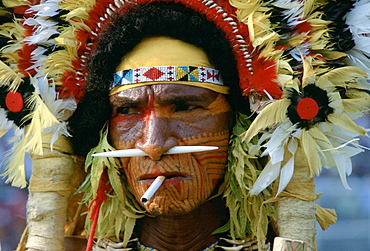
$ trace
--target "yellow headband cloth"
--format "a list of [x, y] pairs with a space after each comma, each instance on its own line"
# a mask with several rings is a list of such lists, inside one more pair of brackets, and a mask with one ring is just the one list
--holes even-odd
[[123, 57], [121, 62], [116, 69], [115, 79], [111, 86], [110, 96], [121, 91], [140, 86], [159, 84], [181, 84], [199, 87], [209, 89], [219, 93], [226, 94], [228, 93], [229, 88], [223, 85], [222, 81], [219, 76], [217, 70], [210, 64], [207, 56], [201, 48], [195, 46], [173, 38], [160, 36], [144, 38], [133, 50]]

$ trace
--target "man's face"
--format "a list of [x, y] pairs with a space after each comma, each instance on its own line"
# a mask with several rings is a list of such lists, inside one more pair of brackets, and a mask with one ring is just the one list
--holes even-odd
[[[117, 149], [139, 148], [149, 155], [142, 157], [121, 158], [122, 167], [138, 201], [157, 176], [162, 175], [166, 177], [165, 181], [151, 199], [144, 205], [148, 212], [154, 215], [178, 215], [187, 213], [192, 211], [207, 200], [224, 175], [227, 163], [229, 132], [233, 122], [231, 109], [224, 95], [202, 88], [176, 84], [161, 84], [157, 85], [137, 87], [120, 92], [110, 97], [110, 101], [112, 109], [112, 116], [110, 120], [110, 139], [113, 146]], [[219, 146], [218, 150], [196, 153], [188, 153], [172, 155], [163, 155], [168, 149], [180, 145], [198, 145]]]

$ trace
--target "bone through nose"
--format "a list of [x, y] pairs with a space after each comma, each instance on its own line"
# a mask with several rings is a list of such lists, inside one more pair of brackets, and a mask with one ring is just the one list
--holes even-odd
[[148, 154], [151, 159], [156, 161], [160, 160], [163, 154], [171, 148], [178, 145], [178, 141], [175, 137], [171, 136], [171, 131], [168, 124], [165, 118], [156, 117], [152, 117], [146, 122], [142, 138], [136, 142], [135, 147], [143, 151]]

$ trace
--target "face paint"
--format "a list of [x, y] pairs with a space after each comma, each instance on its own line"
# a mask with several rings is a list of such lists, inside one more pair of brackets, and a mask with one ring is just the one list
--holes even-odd
[[[149, 157], [141, 157], [121, 158], [122, 167], [138, 201], [157, 176], [162, 175], [167, 178], [155, 194], [145, 205], [149, 213], [156, 215], [176, 215], [188, 213], [206, 201], [214, 190], [217, 183], [223, 178], [227, 162], [227, 154], [229, 135], [229, 130], [232, 124], [232, 118], [230, 108], [224, 96], [202, 88], [179, 85], [158, 85], [134, 88], [120, 93], [111, 97], [111, 101], [113, 114], [110, 123], [110, 136], [112, 144], [116, 149], [138, 148], [148, 153]], [[175, 145], [202, 145], [219, 146], [218, 150], [206, 152], [171, 155], [161, 155]]]

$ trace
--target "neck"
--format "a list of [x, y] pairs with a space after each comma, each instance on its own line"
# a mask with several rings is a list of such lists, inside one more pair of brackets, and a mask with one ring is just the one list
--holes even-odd
[[211, 235], [212, 232], [226, 223], [228, 219], [227, 211], [221, 199], [217, 198], [203, 204], [199, 209], [185, 215], [177, 216], [167, 216], [145, 217], [138, 222], [138, 234], [140, 242], [145, 246], [157, 249], [161, 251], [172, 250], [201, 250], [213, 244], [219, 238], [215, 235]]

